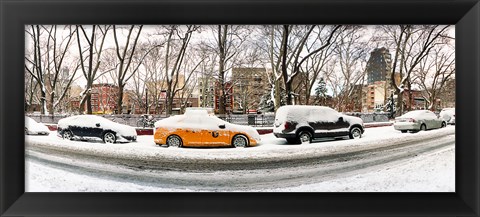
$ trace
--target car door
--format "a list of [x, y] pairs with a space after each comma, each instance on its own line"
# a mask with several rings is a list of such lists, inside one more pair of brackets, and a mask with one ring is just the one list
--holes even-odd
[[332, 109], [328, 108], [326, 108], [324, 112], [325, 118], [326, 119], [328, 120], [330, 124], [329, 123], [328, 135], [331, 136], [343, 136], [348, 135], [348, 133], [349, 123], [344, 119], [343, 115]]
[[441, 128], [442, 126], [443, 119], [439, 116], [438, 117], [435, 113], [431, 112], [434, 125], [435, 125], [435, 128]]
[[[107, 125], [108, 125], [106, 121], [108, 120], [102, 120], [104, 119], [99, 117], [94, 119], [91, 122], [91, 124], [87, 130], [88, 135], [91, 137], [95, 137], [102, 138], [104, 130], [112, 130], [107, 127]], [[114, 133], [116, 134], [115, 131]]]
[[233, 129], [229, 129], [229, 128], [228, 124], [224, 121], [216, 117], [212, 116], [202, 118], [204, 121], [205, 130], [202, 130], [203, 138], [203, 144], [206, 146], [230, 146], [231, 144], [231, 134]]
[[177, 129], [177, 134], [181, 137], [184, 146], [201, 146], [203, 141], [202, 136], [203, 138], [202, 131], [202, 122], [200, 117], [198, 116], [189, 116], [184, 119], [179, 121], [179, 125], [182, 129]]
[[78, 119], [78, 117], [73, 117], [68, 123], [68, 130], [70, 130], [71, 131], [73, 135], [82, 137], [85, 136], [85, 131], [83, 127], [82, 128], [81, 123]]

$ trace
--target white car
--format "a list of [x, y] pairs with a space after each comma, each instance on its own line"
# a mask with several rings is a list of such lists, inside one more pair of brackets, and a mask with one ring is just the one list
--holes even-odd
[[137, 135], [135, 128], [127, 125], [116, 123], [100, 116], [92, 115], [78, 115], [69, 117], [59, 120], [58, 125], [57, 132], [60, 137], [71, 140], [77, 138], [81, 139], [94, 138], [98, 138], [102, 139], [106, 143], [114, 143], [118, 141], [136, 141]]
[[439, 115], [449, 124], [455, 125], [455, 108], [443, 108]]
[[414, 110], [416, 111], [411, 111], [399, 117], [395, 118], [394, 129], [405, 133], [409, 131], [415, 132], [433, 129], [442, 128], [446, 126], [446, 122], [443, 118], [439, 117], [434, 113], [428, 110]]
[[331, 108], [322, 106], [292, 105], [279, 107], [276, 113], [273, 133], [278, 138], [285, 138], [288, 143], [298, 143], [311, 142], [314, 138], [329, 137], [341, 137], [348, 136], [352, 139], [356, 139], [361, 138], [364, 131], [364, 124], [362, 119], [357, 117], [342, 114]]
[[41, 123], [36, 122], [35, 120], [29, 117], [25, 116], [25, 134], [28, 135], [49, 135], [50, 131], [48, 127]]

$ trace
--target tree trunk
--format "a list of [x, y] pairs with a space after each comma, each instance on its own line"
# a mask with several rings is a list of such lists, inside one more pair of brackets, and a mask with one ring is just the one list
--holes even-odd
[[50, 96], [49, 112], [51, 116], [52, 115], [53, 117], [54, 113], [54, 102], [55, 94], [53, 90], [52, 91], [52, 92]]
[[124, 85], [123, 83], [119, 83], [117, 103], [117, 114], [122, 114], [123, 112], [123, 97]]
[[275, 100], [275, 110], [276, 112], [279, 107], [280, 109], [281, 104], [281, 95], [280, 90], [281, 92], [280, 85], [280, 80], [275, 78], [274, 82], [275, 88], [274, 93], [275, 97], [274, 101]]

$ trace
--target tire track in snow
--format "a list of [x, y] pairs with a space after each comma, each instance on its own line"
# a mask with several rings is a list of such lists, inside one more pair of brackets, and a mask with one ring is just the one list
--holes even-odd
[[[46, 149], [29, 147], [26, 153], [28, 159], [73, 172], [122, 181], [140, 183], [150, 186], [157, 186], [173, 188], [188, 188], [203, 191], [236, 191], [295, 186], [312, 182], [331, 179], [346, 174], [358, 174], [382, 165], [410, 158], [420, 154], [437, 150], [455, 143], [455, 135], [449, 135], [415, 142], [410, 141], [382, 147], [342, 153], [316, 158], [292, 159], [264, 162], [247, 161], [240, 164], [236, 163], [222, 162], [213, 165], [209, 162], [205, 163], [199, 161], [185, 163], [171, 162], [167, 165], [143, 160], [139, 160], [97, 157], [90, 155], [78, 155], [56, 149]], [[170, 168], [171, 165], [176, 165], [176, 167]]]

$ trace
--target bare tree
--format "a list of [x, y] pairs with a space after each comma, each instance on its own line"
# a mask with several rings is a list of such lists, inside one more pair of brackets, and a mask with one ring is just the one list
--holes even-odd
[[[66, 56], [71, 45], [74, 40], [74, 37], [76, 29], [72, 26], [66, 26], [65, 28], [68, 32], [66, 36], [62, 36], [64, 31], [57, 32], [58, 25], [53, 25], [49, 27], [43, 27], [48, 34], [47, 37], [47, 45], [48, 49], [46, 57], [47, 73], [48, 78], [46, 82], [47, 89], [49, 90], [49, 98], [48, 109], [50, 114], [54, 114], [55, 109], [68, 94], [68, 90], [74, 79], [79, 66], [80, 61], [70, 60], [70, 62], [65, 62]], [[71, 70], [74, 73], [70, 74]]]
[[44, 61], [45, 53], [42, 53], [43, 48], [41, 42], [41, 35], [45, 32], [41, 30], [39, 25], [31, 25], [30, 28], [32, 30], [26, 30], [26, 32], [31, 38], [33, 42], [33, 57], [25, 57], [26, 62], [25, 65], [25, 70], [32, 76], [36, 83], [35, 87], [38, 85], [40, 93], [40, 97], [39, 99], [41, 107], [41, 113], [46, 115], [47, 111], [47, 105], [45, 79], [46, 70], [45, 68]]
[[[311, 93], [313, 88], [316, 84], [319, 77], [327, 64], [333, 57], [336, 45], [333, 42], [337, 41], [337, 37], [341, 34], [337, 34], [330, 44], [323, 49], [312, 55], [311, 58], [306, 59], [304, 65], [301, 66], [299, 70], [304, 75], [302, 79], [297, 83], [297, 87], [294, 87], [294, 92], [299, 93], [298, 89], [307, 87], [305, 93], [304, 91], [305, 104], [310, 104]], [[306, 52], [309, 53], [315, 50], [320, 46], [327, 43], [328, 37], [330, 33], [327, 29], [332, 27], [328, 26], [319, 26], [317, 30], [314, 30], [312, 40], [311, 42], [306, 44]]]
[[[188, 46], [190, 42], [192, 34], [198, 29], [199, 26], [189, 25], [182, 27], [173, 25], [165, 27], [167, 31], [166, 33], [167, 41], [166, 39], [165, 61], [166, 85], [166, 114], [168, 115], [172, 114], [172, 107], [174, 100], [175, 95], [185, 87], [185, 82], [183, 82], [183, 85], [179, 83], [182, 67]], [[187, 76], [189, 77], [184, 77], [185, 81], [188, 81], [192, 75], [191, 74]], [[176, 85], [182, 86], [180, 88]]]
[[248, 35], [250, 34], [250, 30], [247, 26], [231, 25], [218, 25], [211, 28], [216, 36], [215, 39], [216, 44], [212, 46], [213, 50], [217, 53], [218, 57], [218, 83], [220, 92], [219, 97], [219, 101], [218, 114], [226, 114], [226, 103], [227, 95], [230, 91], [226, 89], [234, 87], [230, 84], [228, 88], [226, 84], [227, 72], [234, 66], [234, 61], [237, 56], [241, 51], [241, 47], [246, 40]]
[[[439, 44], [443, 43], [442, 41], [449, 38], [445, 35], [449, 26], [429, 25], [422, 26], [402, 25], [397, 26], [381, 26], [382, 31], [389, 36], [381, 39], [390, 43], [391, 46], [395, 48], [395, 53], [393, 57], [393, 63], [391, 77], [391, 84], [397, 96], [397, 103], [396, 107], [399, 115], [403, 114], [404, 110], [403, 101], [403, 94], [406, 88], [409, 102], [412, 98], [411, 90], [412, 88], [412, 72], [417, 68], [421, 61], [429, 55], [431, 50]], [[401, 81], [398, 85], [395, 78], [397, 73], [400, 74]], [[409, 103], [410, 107], [407, 109], [411, 110], [411, 103]]]
[[419, 64], [419, 69], [414, 72], [414, 77], [413, 82], [418, 85], [424, 90], [424, 97], [427, 101], [429, 110], [436, 110], [436, 100], [438, 96], [443, 90], [448, 81], [450, 81], [455, 75], [455, 54], [454, 50], [442, 46], [437, 48], [432, 51], [432, 55], [430, 55], [423, 59]]
[[367, 43], [362, 41], [361, 26], [348, 26], [345, 31], [340, 32], [335, 48], [335, 56], [338, 60], [338, 67], [343, 79], [341, 89], [341, 93], [338, 99], [337, 109], [340, 111], [346, 111], [347, 107], [352, 107], [349, 109], [354, 109], [356, 102], [351, 98], [359, 89], [361, 91], [366, 73], [364, 64], [366, 61], [367, 50], [366, 45]]
[[[77, 41], [79, 52], [81, 69], [84, 77], [87, 83], [85, 89], [82, 93], [82, 98], [80, 102], [80, 106], [79, 111], [84, 112], [85, 102], [87, 106], [86, 113], [88, 114], [92, 114], [91, 93], [91, 89], [94, 81], [100, 76], [106, 73], [110, 70], [97, 74], [99, 68], [101, 63], [101, 56], [103, 49], [104, 43], [108, 32], [111, 28], [111, 26], [102, 26], [94, 25], [89, 29], [90, 33], [90, 37], [88, 34], [88, 29], [81, 25], [76, 26]], [[86, 43], [86, 47], [82, 45]]]
[[[116, 82], [118, 86], [117, 111], [118, 114], [122, 114], [123, 104], [123, 94], [126, 83], [129, 81], [138, 70], [147, 54], [153, 50], [162, 45], [155, 45], [148, 50], [144, 50], [141, 58], [137, 58], [138, 61], [131, 68], [136, 52], [138, 41], [142, 31], [143, 25], [136, 26], [132, 24], [129, 28], [124, 44], [120, 45], [117, 30], [119, 30], [123, 27], [118, 27], [114, 25], [113, 28], [113, 32], [114, 38], [117, 57], [118, 58], [117, 67]], [[136, 31], [136, 36], [131, 35]]]

